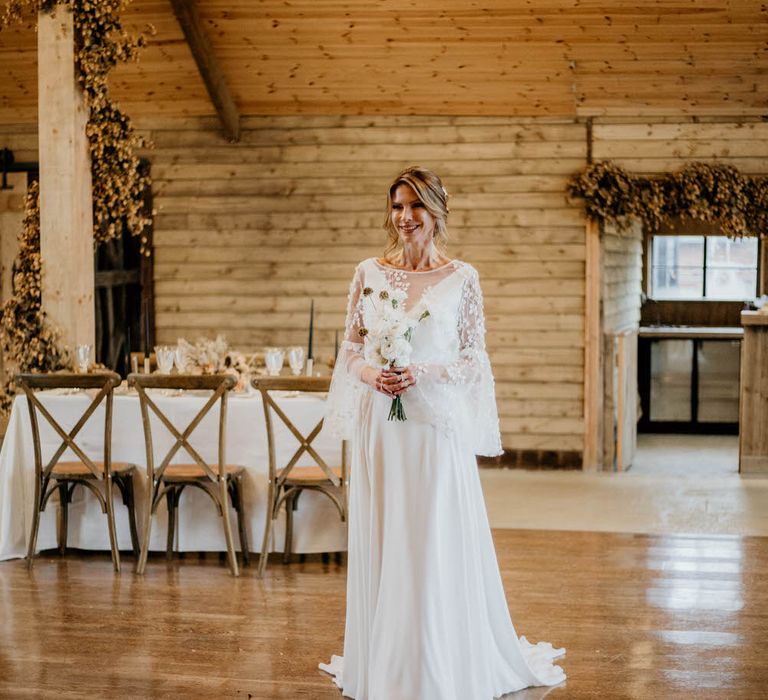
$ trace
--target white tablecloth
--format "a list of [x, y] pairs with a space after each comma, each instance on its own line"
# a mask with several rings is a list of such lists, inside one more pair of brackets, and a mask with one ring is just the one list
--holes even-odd
[[[26, 556], [34, 496], [34, 458], [29, 414], [24, 395], [15, 398], [0, 456], [0, 560]], [[265, 522], [268, 452], [261, 397], [232, 395], [228, 402], [226, 462], [245, 467], [244, 489], [250, 551], [260, 551]], [[142, 533], [146, 481], [146, 453], [137, 395], [114, 396], [112, 460], [137, 464], [134, 480], [138, 529]], [[307, 491], [300, 498], [294, 521], [294, 552], [338, 551], [346, 549], [346, 530], [329, 498]], [[185, 489], [178, 510], [177, 542], [179, 551], [222, 551], [226, 549], [221, 523], [212, 500], [197, 488]], [[79, 486], [69, 509], [68, 546], [86, 549], [109, 549], [107, 522], [94, 495]], [[279, 405], [306, 435], [322, 416], [324, 403], [318, 396], [301, 395], [277, 399]], [[41, 401], [66, 430], [70, 429], [91, 401], [85, 394], [62, 395], [43, 391]], [[186, 394], [182, 396], [156, 395], [152, 398], [182, 432], [206, 401], [205, 397]], [[216, 406], [195, 431], [190, 442], [206, 460], [216, 463], [218, 411]], [[103, 443], [103, 404], [78, 434], [75, 442], [92, 458], [99, 457]], [[41, 518], [37, 549], [55, 548], [58, 504], [53, 496]], [[278, 467], [285, 465], [299, 443], [273, 414], [278, 446]], [[119, 491], [115, 489], [116, 523], [120, 549], [131, 549], [127, 515]], [[340, 443], [323, 430], [312, 444], [329, 463], [340, 463]], [[163, 500], [152, 523], [151, 550], [165, 550], [167, 515]], [[155, 418], [152, 430], [156, 460], [162, 458], [175, 440]], [[44, 463], [61, 443], [60, 438], [39, 414]], [[275, 528], [272, 551], [283, 551], [284, 519], [282, 513]], [[193, 462], [182, 448], [173, 462]], [[229, 509], [238, 548], [235, 510]], [[310, 465], [314, 462], [304, 454], [298, 465]], [[61, 459], [77, 459], [70, 452]]]

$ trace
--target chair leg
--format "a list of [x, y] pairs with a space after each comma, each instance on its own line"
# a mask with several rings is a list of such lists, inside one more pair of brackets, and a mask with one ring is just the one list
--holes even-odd
[[121, 479], [121, 490], [123, 497], [123, 501], [128, 510], [128, 516], [131, 539], [134, 556], [138, 558], [140, 551], [140, 545], [136, 522], [135, 505], [134, 490], [132, 474], [128, 474], [124, 479]]
[[175, 523], [177, 500], [175, 488], [170, 488], [166, 493], [166, 499], [168, 515], [167, 537], [166, 554], [166, 560], [172, 560], [173, 558], [175, 527]]
[[58, 484], [60, 506], [59, 517], [59, 533], [58, 542], [60, 554], [65, 556], [67, 547], [68, 523], [68, 513], [69, 491], [67, 482], [63, 481]]
[[158, 486], [152, 482], [155, 480], [150, 480], [147, 485], [148, 495], [146, 501], [146, 509], [144, 526], [142, 538], [142, 542], [140, 554], [136, 566], [136, 573], [140, 575], [144, 573], [148, 556], [148, 551], [151, 531], [152, 511], [152, 507], [154, 500], [155, 492]]
[[219, 496], [225, 536], [227, 546], [228, 558], [231, 571], [234, 576], [239, 576], [239, 569], [234, 546], [234, 542], [229, 514], [229, 508], [227, 488], [227, 480], [223, 479], [219, 481]]
[[290, 563], [290, 559], [292, 546], [293, 524], [293, 512], [295, 508], [295, 503], [299, 492], [297, 491], [291, 494], [285, 501], [286, 520], [285, 541], [284, 546], [283, 563], [286, 564]]
[[275, 494], [275, 489], [273, 483], [269, 482], [268, 492], [266, 514], [266, 518], [261, 551], [258, 567], [258, 576], [263, 577], [267, 562], [269, 553], [269, 547], [275, 514], [274, 512]]
[[40, 479], [35, 478], [35, 495], [30, 536], [28, 544], [27, 561], [28, 570], [32, 568], [34, 562], [39, 526], [41, 502], [41, 486]]
[[247, 535], [245, 519], [245, 511], [243, 501], [243, 492], [242, 475], [234, 476], [230, 483], [230, 496], [232, 500], [233, 506], [236, 509], [238, 521], [239, 538], [243, 563], [243, 566], [249, 566], [250, 560], [249, 545]]
[[120, 572], [120, 559], [114, 515], [113, 484], [111, 474], [105, 480], [105, 498], [109, 532], [112, 555], [113, 565], [116, 572]]

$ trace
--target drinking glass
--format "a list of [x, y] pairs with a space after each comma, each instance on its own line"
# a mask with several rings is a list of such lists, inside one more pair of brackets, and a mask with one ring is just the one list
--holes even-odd
[[168, 346], [156, 346], [155, 351], [159, 374], [170, 374], [174, 363], [174, 349]]
[[301, 374], [304, 368], [304, 348], [300, 346], [296, 346], [288, 349], [288, 361], [293, 375], [297, 376]]
[[174, 362], [178, 372], [181, 374], [184, 374], [186, 370], [188, 362], [188, 356], [186, 350], [180, 345], [173, 349], [174, 355]]
[[76, 346], [76, 360], [78, 368], [81, 373], [87, 373], [91, 365], [93, 348], [91, 344], [82, 344]]
[[284, 359], [284, 353], [283, 349], [274, 347], [266, 348], [265, 355], [265, 363], [269, 376], [278, 376], [282, 368]]

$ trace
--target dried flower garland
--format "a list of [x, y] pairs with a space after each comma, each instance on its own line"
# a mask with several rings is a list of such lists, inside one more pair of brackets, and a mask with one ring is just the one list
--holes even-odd
[[138, 150], [149, 145], [135, 131], [129, 118], [110, 98], [107, 80], [110, 70], [118, 63], [137, 59], [139, 50], [147, 44], [144, 36], [130, 37], [123, 28], [120, 15], [128, 0], [11, 0], [6, 6], [0, 21], [0, 29], [20, 20], [30, 10], [48, 12], [58, 5], [72, 9], [74, 21], [76, 71], [89, 113], [86, 129], [91, 157], [94, 223], [94, 243], [104, 242], [122, 234], [124, 225], [132, 235], [141, 235], [142, 253], [148, 256], [142, 231], [152, 222], [144, 212], [143, 193], [150, 183], [148, 175], [141, 167]]
[[15, 391], [13, 384], [13, 372], [53, 371], [70, 366], [70, 360], [66, 351], [61, 345], [58, 332], [51, 327], [42, 308], [41, 289], [40, 222], [38, 182], [33, 182], [25, 198], [25, 213], [22, 233], [19, 239], [19, 252], [15, 262], [12, 283], [12, 295], [3, 306], [0, 324], [0, 345], [4, 358], [4, 378], [0, 388], [0, 413], [7, 413], [10, 409]]
[[[76, 71], [89, 114], [86, 129], [91, 159], [94, 224], [94, 245], [121, 235], [124, 227], [133, 235], [141, 236], [141, 253], [149, 256], [143, 232], [151, 220], [144, 214], [144, 193], [150, 181], [137, 156], [138, 149], [148, 145], [134, 130], [130, 120], [110, 98], [107, 82], [109, 71], [119, 62], [136, 59], [139, 49], [145, 45], [144, 36], [130, 38], [121, 25], [120, 14], [127, 0], [10, 0], [0, 18], [0, 29], [20, 20], [27, 11], [48, 12], [58, 5], [68, 7], [73, 13], [76, 48]], [[4, 305], [0, 322], [0, 345], [4, 358], [4, 376], [0, 386], [0, 413], [8, 413], [15, 394], [11, 376], [16, 371], [54, 371], [71, 365], [67, 349], [62, 346], [59, 332], [51, 327], [42, 308], [41, 282], [39, 190], [37, 182], [30, 186], [25, 203], [25, 216], [18, 257], [15, 262], [12, 295]]]
[[663, 222], [677, 218], [698, 220], [719, 225], [726, 235], [734, 237], [768, 235], [768, 178], [744, 176], [735, 166], [700, 163], [692, 163], [674, 173], [651, 177], [631, 175], [610, 161], [603, 161], [591, 165], [582, 173], [570, 181], [568, 188], [570, 194], [584, 199], [588, 216], [609, 221], [625, 229], [633, 218], [641, 219], [650, 231], [656, 231]]

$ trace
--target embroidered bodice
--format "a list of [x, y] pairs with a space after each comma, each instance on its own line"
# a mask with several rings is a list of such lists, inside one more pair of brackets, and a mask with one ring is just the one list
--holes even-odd
[[373, 257], [358, 264], [350, 286], [345, 334], [336, 363], [325, 419], [335, 433], [348, 438], [353, 436], [362, 393], [373, 390], [360, 380], [365, 365], [364, 340], [359, 334], [360, 328], [372, 322], [373, 308], [363, 293], [364, 288], [372, 288], [374, 297], [382, 290], [399, 290], [405, 294], [404, 305], [407, 314], [418, 318], [426, 309], [430, 315], [416, 325], [412, 337], [412, 366], [417, 382], [415, 387], [403, 395], [408, 419], [425, 421], [445, 431], [459, 430], [471, 440], [476, 454], [498, 455], [501, 451], [493, 378], [485, 346], [485, 329], [482, 294], [477, 271], [469, 264], [456, 259], [431, 271], [416, 272], [397, 269], [382, 264]]

